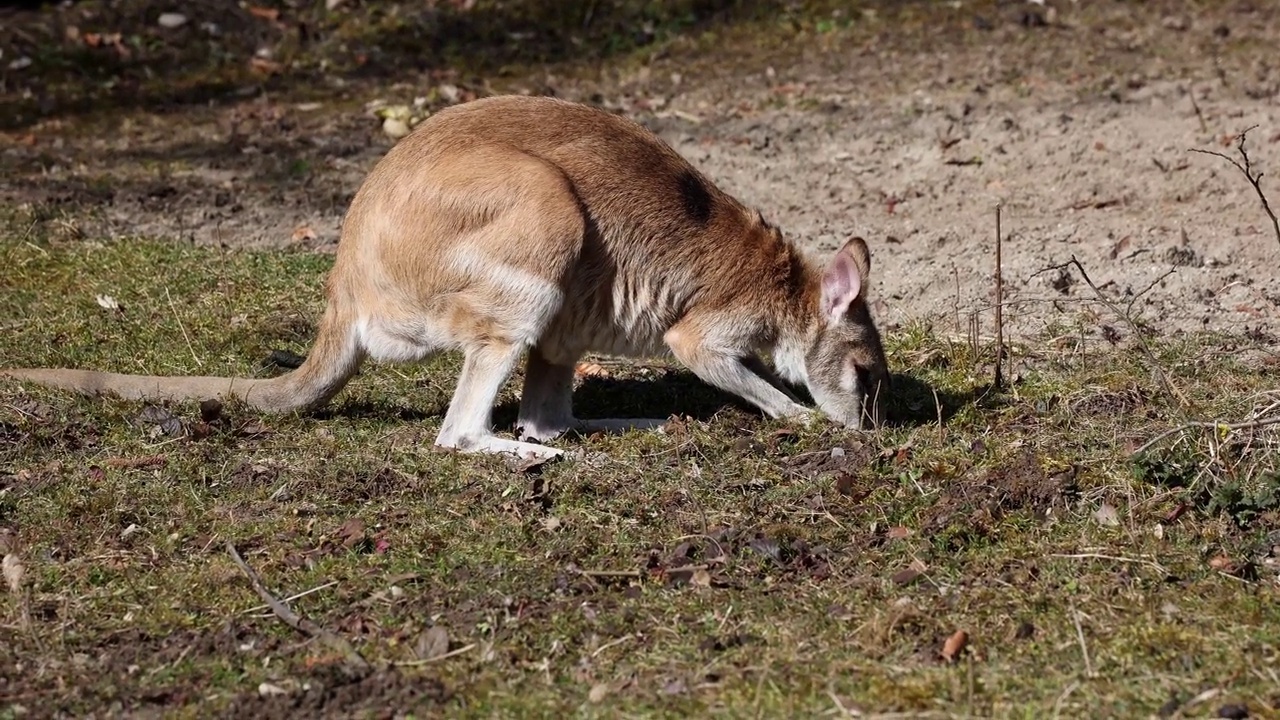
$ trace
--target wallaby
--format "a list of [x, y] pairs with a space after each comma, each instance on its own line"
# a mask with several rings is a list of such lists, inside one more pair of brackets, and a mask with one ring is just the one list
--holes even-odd
[[[344, 219], [336, 260], [327, 281], [327, 304], [311, 352], [297, 370], [269, 379], [140, 376], [71, 369], [9, 369], [0, 374], [52, 387], [146, 401], [237, 397], [262, 412], [287, 412], [321, 407], [340, 391], [367, 357], [388, 362], [417, 361], [439, 351], [461, 349], [465, 360], [435, 444], [444, 448], [550, 458], [562, 451], [527, 440], [546, 441], [570, 430], [603, 431], [658, 427], [665, 421], [653, 419], [577, 420], [572, 411], [575, 364], [586, 352], [635, 358], [669, 353], [708, 384], [741, 397], [772, 417], [812, 417], [782, 381], [807, 387], [821, 411], [851, 429], [880, 421], [889, 379], [884, 352], [865, 299], [871, 259], [864, 239], [852, 238], [823, 266], [809, 260], [758, 213], [720, 190], [662, 140], [639, 124], [597, 108], [550, 98], [500, 95], [449, 107], [423, 122], [378, 161], [355, 195]], [[490, 415], [498, 394], [524, 351], [529, 351], [518, 415], [518, 441], [495, 436]], [[770, 353], [777, 376], [757, 355]]]

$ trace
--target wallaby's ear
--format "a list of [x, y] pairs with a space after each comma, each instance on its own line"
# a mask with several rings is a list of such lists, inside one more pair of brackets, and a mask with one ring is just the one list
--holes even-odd
[[861, 237], [853, 237], [831, 258], [823, 273], [821, 291], [822, 312], [829, 321], [835, 321], [841, 319], [855, 300], [861, 296], [870, 270], [870, 256], [868, 247]]

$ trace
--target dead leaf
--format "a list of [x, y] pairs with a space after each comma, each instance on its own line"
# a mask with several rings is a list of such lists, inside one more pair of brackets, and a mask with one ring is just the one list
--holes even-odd
[[899, 585], [906, 585], [911, 583], [918, 579], [924, 573], [913, 568], [908, 568], [895, 573], [891, 578], [894, 584]]
[[1208, 564], [1213, 569], [1220, 572], [1224, 572], [1230, 574], [1235, 568], [1236, 564], [1234, 560], [1224, 555], [1217, 555], [1209, 560]]
[[254, 71], [263, 74], [276, 74], [282, 71], [283, 67], [280, 63], [261, 57], [253, 57], [250, 61], [250, 68]]
[[349, 548], [354, 546], [364, 540], [366, 531], [366, 525], [364, 521], [359, 518], [351, 518], [344, 523], [335, 533], [335, 537], [341, 539], [343, 546]]
[[599, 703], [603, 701], [610, 692], [611, 689], [607, 683], [601, 683], [593, 686], [590, 690], [588, 696], [589, 701], [593, 703]]
[[291, 240], [295, 243], [310, 242], [317, 240], [318, 236], [316, 232], [311, 227], [306, 225], [296, 227], [291, 236]]
[[450, 640], [447, 630], [441, 626], [432, 626], [420, 635], [415, 646], [415, 655], [422, 660], [429, 660], [443, 656], [449, 649]]
[[1162, 521], [1166, 524], [1170, 524], [1175, 522], [1188, 510], [1192, 507], [1186, 503], [1180, 503], [1166, 514]]
[[902, 539], [910, 536], [912, 531], [908, 528], [900, 526], [896, 526], [889, 529], [886, 534], [889, 539]]
[[1093, 514], [1095, 520], [1102, 526], [1113, 527], [1121, 525], [1117, 509], [1109, 503], [1104, 501], [1097, 510]]
[[511, 467], [515, 474], [524, 474], [533, 475], [537, 474], [542, 466], [556, 459], [555, 457], [543, 457], [530, 456], [517, 460]]
[[836, 478], [836, 489], [839, 494], [846, 496], [851, 496], [855, 495], [855, 482], [856, 478], [852, 473], [842, 472]]
[[578, 377], [609, 377], [610, 373], [607, 369], [597, 363], [591, 362], [580, 362], [575, 367], [575, 375]]
[[250, 421], [237, 429], [239, 435], [247, 437], [254, 437], [271, 434], [272, 430], [261, 422], [255, 421]]
[[278, 9], [251, 5], [247, 8], [249, 13], [255, 17], [272, 22], [278, 21], [280, 13]]
[[690, 579], [690, 584], [696, 587], [711, 587], [711, 574], [705, 569], [700, 568], [700, 569], [694, 571]]
[[894, 583], [898, 585], [908, 585], [924, 575], [928, 568], [926, 564], [918, 558], [915, 558], [907, 568], [897, 572], [891, 578]]
[[1132, 240], [1132, 235], [1125, 235], [1116, 242], [1112, 247], [1109, 253], [1110, 259], [1117, 259], [1119, 255], [1130, 247]]
[[954, 662], [967, 646], [968, 642], [968, 636], [966, 632], [962, 630], [958, 630], [945, 641], [941, 652], [943, 659], [949, 662]]

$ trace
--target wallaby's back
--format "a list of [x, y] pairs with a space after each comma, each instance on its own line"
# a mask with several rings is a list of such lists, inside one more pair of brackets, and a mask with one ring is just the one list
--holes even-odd
[[[374, 240], [351, 224], [365, 222], [381, 228], [390, 220], [398, 225], [386, 238], [402, 252], [414, 250], [403, 233], [415, 234], [432, 260], [448, 264], [471, 252], [483, 253], [490, 261], [561, 284], [567, 295], [564, 310], [546, 333], [547, 349], [566, 345], [565, 356], [591, 351], [629, 355], [662, 350], [661, 335], [694, 303], [730, 306], [739, 313], [774, 305], [807, 286], [808, 271], [799, 254], [762, 217], [716, 187], [660, 138], [640, 125], [602, 110], [550, 98], [502, 96], [451, 107], [428, 119], [393, 149], [372, 173], [353, 204], [343, 242]], [[508, 212], [522, 213], [522, 223], [564, 224], [566, 235], [576, 233], [575, 220], [583, 222], [577, 242], [520, 247], [491, 234], [478, 243], [470, 228], [489, 226]], [[525, 201], [552, 186], [577, 208], [571, 220], [562, 202]], [[528, 164], [531, 182], [525, 183], [516, 168]]]

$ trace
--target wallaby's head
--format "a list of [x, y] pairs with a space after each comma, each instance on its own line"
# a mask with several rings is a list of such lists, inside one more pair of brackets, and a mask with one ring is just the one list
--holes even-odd
[[817, 317], [812, 320], [805, 356], [805, 369], [807, 386], [819, 407], [834, 420], [848, 427], [859, 428], [878, 425], [883, 422], [885, 397], [889, 389], [889, 373], [880, 337], [865, 300], [870, 270], [870, 253], [865, 241], [859, 237], [853, 237], [831, 258], [822, 272]]

